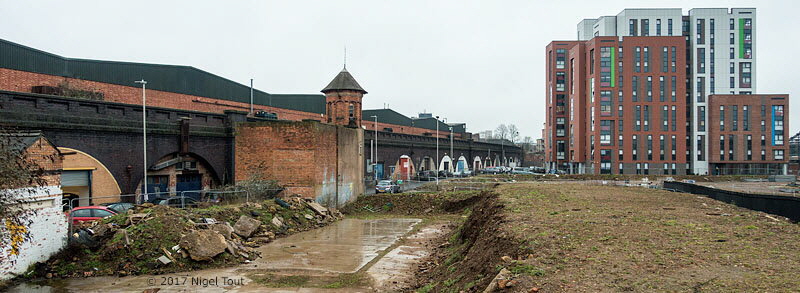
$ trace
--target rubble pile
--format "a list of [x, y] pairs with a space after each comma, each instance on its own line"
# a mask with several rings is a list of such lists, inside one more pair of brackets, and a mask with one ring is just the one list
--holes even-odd
[[33, 276], [52, 278], [76, 277], [80, 276], [156, 274], [225, 266], [249, 262], [259, 256], [256, 248], [277, 238], [327, 225], [342, 218], [342, 214], [334, 209], [328, 209], [309, 199], [296, 197], [235, 205], [223, 205], [191, 209], [182, 209], [150, 204], [139, 205], [126, 212], [100, 221], [83, 223], [75, 226], [75, 231], [70, 237], [70, 246], [47, 262], [36, 267]]

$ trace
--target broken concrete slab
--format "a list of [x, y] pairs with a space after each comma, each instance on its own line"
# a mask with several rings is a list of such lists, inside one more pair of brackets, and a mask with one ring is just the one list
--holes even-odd
[[328, 209], [316, 202], [306, 202], [307, 205], [318, 214], [323, 216], [327, 215]]
[[172, 262], [172, 260], [165, 255], [161, 255], [157, 260], [164, 265], [166, 265]]
[[230, 226], [230, 224], [226, 222], [220, 222], [222, 223], [212, 224], [214, 225], [209, 225], [209, 229], [217, 232], [224, 236], [227, 239], [231, 239], [232, 233], [234, 233], [234, 228]]
[[200, 261], [210, 260], [217, 255], [225, 251], [227, 247], [227, 242], [223, 235], [211, 230], [193, 230], [181, 238], [180, 243], [180, 247], [184, 249], [193, 260]]
[[280, 228], [284, 226], [284, 224], [282, 220], [281, 220], [279, 216], [275, 216], [271, 221], [272, 224], [278, 228]]
[[238, 220], [233, 227], [234, 232], [242, 237], [247, 238], [251, 236], [257, 229], [261, 222], [245, 215], [242, 215]]

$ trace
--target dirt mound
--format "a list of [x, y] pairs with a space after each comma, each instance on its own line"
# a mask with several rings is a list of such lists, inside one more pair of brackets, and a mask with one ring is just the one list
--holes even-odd
[[359, 197], [356, 201], [347, 205], [342, 211], [344, 214], [371, 214], [375, 213], [409, 215], [417, 215], [457, 213], [470, 206], [486, 195], [485, 191], [470, 190], [462, 191], [430, 193], [409, 193], [363, 196]]
[[505, 220], [501, 213], [503, 205], [498, 202], [497, 195], [492, 192], [487, 192], [473, 207], [470, 215], [460, 227], [452, 232], [446, 239], [441, 239], [442, 243], [420, 267], [420, 274], [408, 290], [417, 290], [417, 292], [481, 292], [488, 286], [504, 266], [502, 258], [509, 255], [527, 255], [527, 251], [519, 240], [500, 228]]
[[[73, 234], [69, 246], [46, 263], [37, 265], [29, 276], [51, 278], [77, 277], [105, 275], [118, 275], [159, 274], [233, 265], [259, 257], [252, 248], [271, 241], [278, 237], [284, 236], [326, 225], [341, 218], [341, 214], [335, 211], [316, 212], [312, 207], [313, 203], [297, 197], [285, 201], [268, 200], [263, 202], [192, 209], [181, 209], [149, 204], [137, 206], [126, 213], [117, 215], [87, 225]], [[205, 235], [223, 242], [224, 252], [219, 253], [219, 248], [201, 258], [188, 254], [209, 243], [188, 243], [194, 238], [185, 236], [197, 234], [198, 230], [210, 235]], [[240, 218], [244, 218], [254, 231], [249, 237], [243, 237], [235, 233], [230, 233]], [[282, 225], [274, 225], [276, 218]]]

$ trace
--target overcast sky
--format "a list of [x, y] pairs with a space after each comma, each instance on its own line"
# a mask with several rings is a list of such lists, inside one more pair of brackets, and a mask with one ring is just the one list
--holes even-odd
[[167, 64], [188, 65], [246, 84], [254, 77], [256, 88], [272, 93], [318, 93], [343, 67], [343, 47], [347, 46], [347, 68], [369, 93], [364, 99], [364, 109], [389, 107], [409, 116], [425, 111], [448, 118], [448, 122], [466, 122], [470, 133], [493, 129], [501, 123], [518, 125], [521, 136], [540, 137], [544, 115], [544, 51], [548, 41], [575, 39], [577, 23], [582, 19], [616, 14], [625, 8], [683, 8], [685, 13], [691, 7], [757, 7], [757, 84], [759, 93], [787, 93], [791, 95], [791, 134], [800, 130], [800, 83], [797, 76], [800, 60], [791, 48], [797, 48], [800, 22], [792, 1], [464, 1], [173, 1], [22, 1], [0, 0], [0, 38], [68, 57]]

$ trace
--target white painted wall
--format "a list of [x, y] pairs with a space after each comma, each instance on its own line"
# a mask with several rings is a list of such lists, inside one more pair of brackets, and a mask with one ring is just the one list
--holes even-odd
[[[39, 209], [37, 214], [28, 228], [31, 234], [31, 239], [20, 245], [20, 255], [11, 255], [11, 247], [7, 244], [0, 252], [0, 280], [6, 280], [24, 272], [34, 263], [45, 261], [67, 245], [68, 227], [67, 219], [61, 208], [62, 194], [60, 186], [49, 186], [36, 189], [32, 194], [28, 194], [35, 202], [30, 203], [27, 207]], [[9, 190], [6, 194], [27, 194], [20, 190]], [[5, 221], [3, 220], [0, 229], [5, 229]]]

